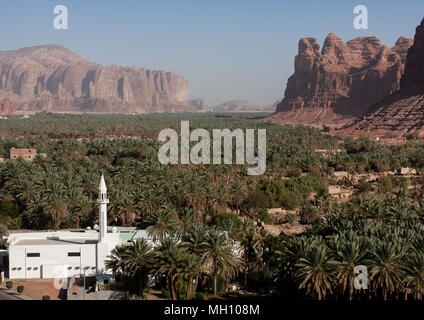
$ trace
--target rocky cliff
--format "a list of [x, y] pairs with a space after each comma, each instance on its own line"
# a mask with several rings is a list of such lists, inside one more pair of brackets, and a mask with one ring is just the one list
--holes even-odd
[[127, 113], [195, 111], [195, 107], [185, 102], [189, 91], [189, 82], [182, 77], [171, 72], [153, 71], [135, 67], [120, 67], [114, 66], [108, 67], [93, 63], [82, 58], [73, 52], [63, 47], [55, 45], [47, 45], [19, 49], [14, 51], [0, 51], [0, 98], [11, 98], [17, 110], [65, 112], [123, 112]]
[[0, 115], [11, 115], [15, 114], [15, 110], [13, 105], [11, 101], [8, 99], [4, 99], [0, 101]]
[[406, 60], [405, 72], [400, 82], [400, 90], [387, 97], [380, 102], [372, 106], [369, 113], [359, 120], [347, 126], [341, 130], [346, 133], [365, 132], [372, 135], [379, 136], [396, 137], [413, 133], [417, 133], [421, 136], [424, 136], [424, 18], [420, 25], [416, 28], [416, 32], [413, 45], [408, 52]]
[[324, 122], [329, 119], [346, 116], [357, 116], [366, 113], [370, 106], [398, 89], [400, 81], [404, 68], [407, 52], [411, 45], [413, 40], [404, 37], [400, 37], [393, 48], [385, 47], [377, 37], [359, 37], [346, 43], [340, 38], [331, 32], [325, 40], [322, 51], [315, 38], [304, 38], [299, 41], [298, 54], [295, 59], [295, 71], [288, 81], [284, 98], [277, 108], [278, 113], [273, 116], [283, 119], [291, 119], [295, 122], [308, 121], [313, 122], [320, 121]]

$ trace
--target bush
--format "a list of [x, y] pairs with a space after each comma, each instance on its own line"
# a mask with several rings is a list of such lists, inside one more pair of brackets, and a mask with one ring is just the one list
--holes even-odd
[[300, 177], [302, 172], [300, 168], [296, 167], [290, 167], [285, 170], [285, 175], [286, 177], [295, 178]]
[[378, 183], [380, 191], [384, 192], [388, 192], [393, 190], [393, 185], [392, 178], [389, 176], [383, 176], [378, 179]]
[[267, 208], [269, 205], [269, 201], [268, 197], [264, 192], [260, 191], [251, 191], [247, 196], [242, 205], [246, 208], [249, 209], [260, 209]]
[[11, 281], [7, 281], [6, 283], [6, 287], [9, 289], [11, 289], [13, 286], [13, 282]]
[[42, 300], [50, 300], [50, 296], [48, 295], [44, 295], [42, 298]]
[[317, 209], [310, 205], [307, 205], [303, 206], [299, 213], [300, 219], [300, 223], [305, 224], [313, 224], [318, 223], [321, 221], [321, 217], [319, 216], [318, 211]]
[[363, 179], [361, 179], [356, 186], [357, 189], [359, 193], [366, 193], [370, 191], [371, 189], [371, 184], [367, 181]]
[[258, 216], [259, 214], [259, 219], [265, 223], [268, 224], [272, 223], [272, 222], [267, 209], [262, 209], [261, 211], [260, 209]]
[[220, 213], [215, 215], [209, 220], [208, 224], [211, 226], [215, 226], [220, 228], [225, 229], [225, 226], [230, 225], [232, 225], [238, 228], [240, 227], [241, 223], [239, 219], [237, 214], [229, 213]]
[[17, 292], [20, 294], [22, 294], [24, 290], [24, 286], [18, 286], [17, 288]]
[[297, 218], [296, 215], [289, 213], [284, 217], [285, 224], [286, 223], [291, 224], [295, 223]]

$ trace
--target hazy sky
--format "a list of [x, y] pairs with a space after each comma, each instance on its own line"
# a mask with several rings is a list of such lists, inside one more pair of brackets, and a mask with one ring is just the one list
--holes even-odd
[[[257, 104], [271, 104], [282, 98], [287, 79], [293, 72], [294, 57], [297, 52], [298, 40], [302, 37], [316, 37], [321, 46], [326, 34], [333, 32], [346, 40], [361, 36], [376, 35], [385, 45], [393, 46], [399, 36], [413, 37], [415, 29], [424, 16], [424, 0], [372, 0], [368, 1], [336, 0], [278, 0], [235, 1], [227, 0], [136, 0], [89, 0], [56, 1], [42, 0], [1, 0], [0, 15], [0, 51], [41, 44], [59, 44], [69, 48], [88, 60], [105, 65], [137, 66], [174, 72], [187, 78], [191, 83], [190, 97], [203, 97], [210, 105], [233, 99], [245, 99]], [[69, 30], [56, 31], [53, 26], [53, 7], [60, 4], [66, 5], [69, 11]], [[357, 30], [353, 28], [353, 8], [360, 4], [367, 5], [369, 12], [369, 30]]]

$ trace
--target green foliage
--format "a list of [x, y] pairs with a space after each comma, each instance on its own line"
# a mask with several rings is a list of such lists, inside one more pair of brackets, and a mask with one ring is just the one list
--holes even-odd
[[280, 181], [268, 179], [261, 180], [257, 185], [257, 189], [265, 193], [270, 200], [270, 207], [281, 207], [285, 209], [294, 209], [300, 207], [303, 202], [309, 196], [311, 192], [320, 192], [321, 194], [325, 194], [325, 187], [317, 178], [310, 176], [306, 176], [295, 179], [284, 180]]
[[13, 282], [11, 281], [7, 281], [6, 283], [6, 287], [9, 289], [11, 289], [13, 286]]
[[258, 216], [260, 220], [267, 224], [270, 224], [272, 221], [270, 217], [267, 209], [263, 209], [259, 211]]
[[48, 295], [44, 295], [42, 298], [43, 302], [44, 301], [50, 300], [50, 296]]
[[359, 193], [366, 193], [370, 191], [371, 189], [371, 183], [363, 179], [362, 179], [360, 180], [359, 180], [357, 185], [356, 186], [357, 189]]
[[380, 191], [383, 192], [390, 192], [394, 189], [393, 188], [392, 176], [383, 176], [378, 179], [378, 186]]
[[18, 286], [17, 288], [17, 292], [20, 294], [22, 294], [24, 290], [24, 286]]
[[210, 226], [215, 226], [221, 229], [225, 230], [227, 226], [231, 225], [235, 229], [239, 229], [241, 225], [241, 223], [239, 219], [237, 214], [231, 213], [218, 213], [220, 214], [213, 215], [208, 222], [209, 227]]
[[321, 218], [317, 209], [308, 203], [307, 203], [302, 206], [302, 207], [300, 211], [299, 210], [300, 223], [305, 224], [313, 224], [317, 223], [321, 221]]
[[254, 190], [248, 194], [242, 205], [246, 208], [249, 209], [260, 209], [269, 207], [269, 199], [267, 195], [261, 191]]
[[[372, 198], [358, 198], [337, 207], [334, 214], [328, 216], [326, 220], [309, 229], [305, 236], [288, 238], [284, 247], [276, 250], [277, 256], [278, 270], [275, 274], [277, 280], [285, 286], [290, 283], [306, 293], [318, 299], [332, 298], [345, 299], [363, 299], [369, 296], [378, 299], [393, 299], [401, 295], [414, 299], [421, 300], [424, 293], [422, 278], [422, 260], [424, 221], [421, 214], [421, 206], [413, 206], [401, 192], [394, 197], [379, 201]], [[369, 293], [365, 293], [355, 290], [353, 282], [355, 277], [352, 269], [358, 265], [364, 265], [368, 268], [369, 282]]]

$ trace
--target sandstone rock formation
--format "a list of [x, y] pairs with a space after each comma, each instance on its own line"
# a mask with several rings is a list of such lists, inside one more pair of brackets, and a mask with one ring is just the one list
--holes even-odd
[[189, 89], [189, 83], [186, 79], [171, 72], [153, 71], [135, 67], [119, 67], [115, 66], [107, 67], [87, 61], [71, 51], [63, 47], [55, 45], [47, 45], [19, 49], [14, 51], [0, 51], [0, 98], [11, 98], [17, 110], [64, 112], [122, 112], [127, 113], [196, 111], [196, 108], [186, 102]]
[[8, 99], [4, 99], [0, 101], [0, 115], [13, 115], [15, 114], [15, 110], [13, 105], [11, 101]]
[[366, 113], [370, 106], [395, 91], [399, 89], [399, 84], [404, 68], [407, 51], [412, 44], [412, 39], [400, 37], [393, 48], [382, 45], [379, 39], [375, 37], [359, 37], [346, 43], [340, 38], [331, 32], [325, 40], [322, 50], [314, 38], [302, 38], [299, 43], [299, 52], [295, 59], [295, 71], [288, 81], [284, 99], [277, 107], [277, 113], [272, 117], [292, 122], [309, 122], [314, 123], [325, 122], [331, 119], [349, 116], [357, 116]]
[[397, 137], [417, 132], [420, 136], [424, 136], [424, 18], [420, 25], [416, 28], [416, 32], [413, 45], [408, 52], [406, 62], [405, 71], [400, 83], [400, 90], [387, 97], [380, 102], [372, 106], [369, 114], [342, 129], [344, 133], [365, 132], [377, 136]]

